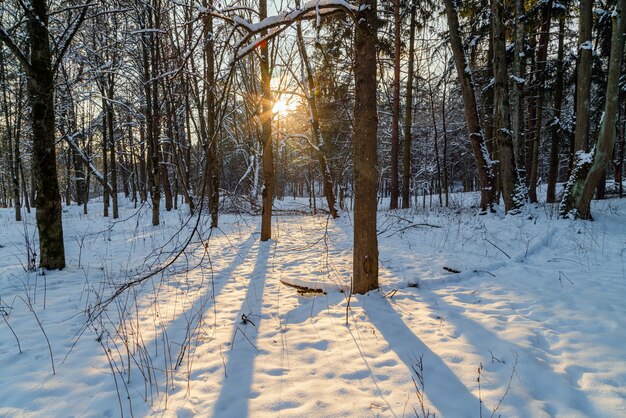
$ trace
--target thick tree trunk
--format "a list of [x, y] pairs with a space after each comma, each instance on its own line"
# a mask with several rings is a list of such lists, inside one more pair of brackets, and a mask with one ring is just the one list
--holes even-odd
[[[262, 210], [261, 241], [266, 241], [272, 238], [272, 208], [275, 189], [275, 177], [273, 156], [272, 135], [272, 115], [273, 103], [271, 91], [270, 59], [267, 41], [263, 41], [260, 46], [260, 61], [262, 97], [261, 102], [262, 111], [261, 116], [263, 153], [262, 155], [263, 177], [262, 206]], [[260, 0], [259, 5], [259, 16], [262, 21], [267, 16], [267, 0]], [[262, 35], [266, 34], [262, 31]]]
[[378, 247], [376, 222], [377, 204], [376, 194], [377, 182], [377, 132], [378, 122], [376, 93], [377, 89], [376, 78], [376, 51], [378, 22], [377, 17], [377, 0], [361, 0], [355, 26], [355, 99], [353, 140], [354, 144], [354, 237], [353, 272], [352, 292], [362, 294], [374, 289], [378, 288]]
[[619, 110], [619, 82], [624, 46], [624, 33], [626, 29], [626, 0], [619, 0], [616, 10], [612, 18], [611, 54], [610, 54], [605, 106], [598, 140], [593, 150], [589, 153], [579, 150], [575, 153], [573, 168], [560, 207], [560, 216], [586, 219], [591, 219], [590, 204], [597, 185], [610, 161], [615, 143], [617, 117]]
[[506, 59], [505, 33], [502, 0], [492, 0], [491, 5], [494, 55], [493, 60], [493, 68], [495, 80], [494, 91], [495, 123], [495, 133], [500, 165], [500, 176], [502, 188], [502, 194], [506, 212], [512, 214], [517, 213], [523, 204], [525, 198], [520, 180], [516, 169], [510, 125], [510, 112], [508, 92], [508, 77]]
[[39, 235], [40, 253], [40, 267], [47, 269], [63, 269], [65, 265], [61, 200], [56, 169], [54, 91], [54, 78], [51, 63], [51, 53], [49, 43], [47, 3], [45, 0], [31, 0], [32, 9], [28, 16], [28, 29], [30, 41], [31, 61], [32, 68], [29, 75], [27, 84], [31, 106], [33, 142], [33, 163], [36, 192], [36, 218]]
[[450, 42], [454, 57], [455, 65], [462, 92], [464, 104], [464, 113], [469, 133], [470, 141], [476, 162], [481, 191], [481, 207], [482, 211], [492, 210], [494, 191], [494, 185], [493, 162], [490, 157], [487, 149], [484, 135], [481, 127], [477, 108], [471, 69], [465, 55], [460, 34], [457, 9], [453, 4], [453, 0], [444, 0], [450, 33]]

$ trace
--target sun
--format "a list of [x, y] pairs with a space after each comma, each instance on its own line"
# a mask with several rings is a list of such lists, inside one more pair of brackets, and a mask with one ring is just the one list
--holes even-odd
[[278, 114], [283, 116], [292, 111], [295, 110], [296, 107], [294, 103], [292, 103], [291, 98], [282, 97], [274, 103], [272, 110], [273, 114]]

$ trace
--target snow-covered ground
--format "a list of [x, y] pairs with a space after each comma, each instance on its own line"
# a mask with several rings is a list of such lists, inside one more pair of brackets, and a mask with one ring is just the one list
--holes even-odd
[[[102, 219], [99, 205], [91, 204], [89, 216], [74, 206], [63, 213], [68, 267], [61, 272], [25, 272], [27, 240], [32, 248], [37, 232], [31, 214], [24, 223], [15, 223], [11, 208], [0, 212], [0, 416], [123, 416], [302, 417], [430, 416], [449, 417], [626, 417], [626, 200], [594, 201], [595, 222], [556, 220], [556, 208], [544, 205], [526, 208], [525, 214], [513, 217], [497, 215], [475, 216], [471, 209], [382, 211], [379, 218], [381, 291], [349, 297], [352, 234], [351, 213], [343, 212], [339, 220], [283, 213], [275, 217], [273, 241], [259, 243], [259, 218], [223, 214], [220, 229], [211, 232], [204, 222], [187, 221], [185, 209], [164, 214], [160, 227], [150, 227], [149, 209], [123, 205], [119, 222]], [[326, 294], [302, 294], [284, 282], [326, 289]], [[168, 267], [166, 263], [182, 249], [194, 225], [198, 229], [186, 250]], [[138, 282], [110, 300], [119, 286], [133, 280]], [[307, 202], [287, 200], [276, 204], [290, 209]], [[150, 278], [146, 273], [164, 269]]]

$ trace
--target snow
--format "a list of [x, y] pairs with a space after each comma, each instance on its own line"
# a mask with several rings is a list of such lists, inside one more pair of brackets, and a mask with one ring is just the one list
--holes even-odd
[[[26, 238], [33, 245], [36, 235], [33, 213], [22, 223], [15, 223], [13, 209], [0, 209], [0, 309], [6, 322], [0, 320], [0, 416], [122, 416], [158, 416], [204, 416], [227, 417], [260, 416], [412, 416], [423, 409], [444, 417], [504, 416], [509, 417], [617, 417], [626, 415], [626, 316], [624, 310], [626, 279], [624, 271], [626, 199], [593, 202], [594, 222], [558, 219], [556, 205], [525, 205], [518, 216], [495, 214], [473, 216], [478, 193], [451, 195], [454, 208], [381, 211], [379, 221], [381, 290], [349, 298], [352, 238], [352, 213], [344, 211], [337, 221], [324, 216], [293, 215], [293, 209], [309, 209], [304, 199], [277, 201], [273, 241], [259, 243], [259, 218], [223, 213], [220, 229], [211, 231], [203, 218], [187, 251], [170, 268], [123, 293], [86, 329], [87, 313], [96, 314], [98, 305], [122, 284], [160, 266], [183, 245], [197, 219], [187, 222], [187, 209], [162, 213], [162, 225], [150, 227], [150, 207], [137, 207], [120, 197], [122, 220], [102, 219], [100, 202], [91, 203], [89, 216], [76, 206], [63, 209], [68, 267], [62, 271], [26, 272]], [[285, 283], [322, 287], [327, 294], [301, 294]], [[46, 336], [49, 341], [57, 374], [53, 374]], [[422, 404], [415, 385], [424, 395]]]
[[580, 43], [579, 49], [591, 50], [593, 49], [592, 42], [588, 40], [581, 44]]

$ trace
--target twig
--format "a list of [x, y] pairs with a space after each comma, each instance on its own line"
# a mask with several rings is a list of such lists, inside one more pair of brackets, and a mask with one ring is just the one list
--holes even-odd
[[506, 252], [496, 245], [489, 240], [490, 239], [485, 238], [485, 240], [501, 252], [509, 259], [511, 259], [511, 258]]
[[11, 325], [9, 323], [5, 316], [5, 314], [1, 313], [0, 314], [7, 325], [14, 336], [18, 345], [18, 349], [20, 354], [22, 353], [21, 347], [19, 339]]
[[517, 355], [515, 355], [515, 359], [510, 376], [507, 387], [504, 393], [500, 399], [497, 405], [493, 411], [491, 415], [491, 418], [493, 418], [496, 413], [497, 412], [508, 393], [511, 387], [513, 377], [516, 371], [516, 367], [518, 363], [518, 359]]

